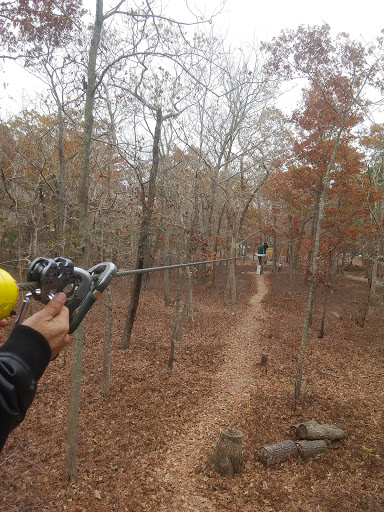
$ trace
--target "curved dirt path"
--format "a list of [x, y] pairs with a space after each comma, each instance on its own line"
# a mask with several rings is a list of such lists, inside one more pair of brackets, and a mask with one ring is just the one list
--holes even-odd
[[248, 310], [239, 326], [228, 334], [225, 340], [226, 346], [224, 361], [216, 373], [212, 396], [205, 402], [205, 406], [192, 424], [185, 425], [184, 432], [180, 435], [167, 453], [163, 464], [157, 471], [157, 476], [160, 483], [171, 484], [178, 490], [173, 499], [173, 507], [159, 508], [163, 512], [219, 512], [215, 503], [200, 495], [196, 481], [196, 467], [201, 467], [202, 461], [202, 452], [215, 441], [211, 435], [218, 437], [220, 431], [229, 427], [236, 427], [236, 419], [237, 411], [248, 409], [250, 397], [257, 385], [255, 377], [255, 363], [260, 361], [260, 350], [256, 345], [259, 338], [259, 322], [263, 314], [261, 300], [267, 292], [267, 287], [263, 275], [250, 274], [257, 282], [257, 294], [251, 298]]

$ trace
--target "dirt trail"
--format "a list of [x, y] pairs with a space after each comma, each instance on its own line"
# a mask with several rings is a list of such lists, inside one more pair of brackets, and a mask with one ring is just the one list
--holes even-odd
[[212, 449], [221, 430], [231, 427], [236, 428], [236, 414], [242, 410], [248, 409], [250, 397], [257, 386], [257, 379], [255, 379], [255, 363], [260, 360], [260, 350], [256, 344], [259, 337], [259, 321], [263, 314], [261, 300], [267, 292], [267, 287], [263, 275], [250, 274], [257, 282], [257, 294], [251, 298], [248, 312], [240, 326], [228, 333], [225, 340], [226, 347], [223, 365], [216, 373], [212, 396], [206, 403], [193, 423], [185, 425], [184, 432], [179, 435], [165, 457], [163, 466], [158, 468], [157, 475], [160, 483], [175, 485], [178, 490], [174, 497], [172, 508], [160, 508], [165, 512], [217, 512], [215, 503], [200, 495], [196, 483], [196, 467], [200, 467], [204, 462], [202, 458], [207, 448], [212, 445]]

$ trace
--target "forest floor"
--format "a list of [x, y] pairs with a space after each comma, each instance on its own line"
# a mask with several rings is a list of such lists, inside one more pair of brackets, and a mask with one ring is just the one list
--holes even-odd
[[[11, 434], [0, 457], [0, 512], [38, 511], [103, 512], [230, 512], [384, 512], [384, 375], [383, 310], [369, 318], [364, 328], [356, 327], [354, 319], [365, 297], [366, 284], [338, 276], [335, 288], [330, 295], [324, 338], [317, 338], [323, 300], [322, 289], [318, 291], [304, 370], [302, 404], [296, 411], [292, 406], [297, 357], [308, 290], [304, 275], [298, 274], [291, 290], [287, 268], [277, 275], [266, 272], [257, 276], [254, 263], [237, 266], [238, 300], [237, 315], [232, 317], [224, 303], [225, 267], [220, 267], [214, 290], [208, 285], [197, 285], [194, 295], [194, 321], [185, 325], [182, 337], [176, 345], [176, 357], [172, 374], [166, 372], [174, 308], [163, 306], [160, 274], [153, 274], [148, 291], [143, 292], [130, 348], [124, 352], [118, 349], [129, 292], [129, 277], [114, 281], [114, 316], [111, 391], [106, 397], [101, 394], [104, 328], [102, 303], [97, 303], [86, 317], [83, 363], [83, 382], [79, 424], [78, 479], [71, 483], [63, 480], [66, 420], [71, 370], [71, 347], [53, 362], [40, 381], [37, 396], [23, 424]], [[327, 452], [305, 461], [295, 459], [266, 468], [254, 459], [255, 452], [261, 446], [289, 439], [291, 425], [312, 419], [322, 423], [334, 424], [345, 430], [347, 439], [329, 446]], [[222, 477], [213, 471], [210, 459], [220, 432], [230, 427], [243, 432], [243, 471], [232, 479]], [[259, 363], [263, 353], [269, 353], [268, 372]]]

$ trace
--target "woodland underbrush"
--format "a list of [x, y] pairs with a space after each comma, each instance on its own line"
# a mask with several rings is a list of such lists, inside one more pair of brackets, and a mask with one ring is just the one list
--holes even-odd
[[[173, 374], [167, 373], [167, 365], [173, 308], [163, 306], [161, 276], [154, 274], [141, 300], [131, 345], [125, 352], [118, 349], [129, 295], [129, 279], [119, 279], [114, 285], [114, 312], [111, 389], [107, 397], [101, 394], [104, 327], [102, 303], [95, 305], [86, 318], [83, 362], [82, 395], [79, 423], [78, 479], [72, 483], [63, 481], [66, 419], [71, 369], [71, 347], [50, 365], [40, 382], [38, 394], [26, 420], [10, 437], [0, 457], [0, 512], [28, 510], [87, 512], [129, 511], [208, 512], [321, 512], [384, 511], [384, 445], [383, 441], [384, 365], [383, 323], [381, 310], [368, 319], [364, 328], [356, 327], [352, 315], [366, 294], [365, 284], [338, 277], [334, 292], [330, 294], [324, 338], [317, 338], [322, 306], [322, 290], [318, 291], [304, 370], [303, 402], [298, 410], [292, 409], [297, 354], [308, 289], [303, 275], [298, 275], [291, 290], [287, 269], [278, 274], [263, 273], [270, 290], [263, 300], [263, 313], [258, 322], [257, 351], [269, 353], [268, 372], [256, 364], [253, 372], [258, 391], [251, 394], [248, 408], [238, 411], [237, 424], [244, 434], [244, 471], [233, 479], [220, 478], [207, 463], [210, 446], [201, 448], [201, 463], [193, 469], [192, 484], [203, 501], [200, 509], [174, 510], [171, 505], [175, 493], [182, 493], [183, 485], [159, 480], [158, 470], [184, 427], [193, 423], [207, 400], [212, 399], [212, 381], [223, 360], [226, 336], [248, 319], [250, 298], [255, 292], [255, 265], [237, 265], [238, 315], [232, 318], [224, 304], [225, 268], [220, 266], [214, 290], [206, 282], [196, 286], [194, 294], [194, 322], [186, 323], [182, 337], [177, 344]], [[338, 425], [346, 431], [348, 437], [342, 442], [329, 446], [327, 453], [306, 461], [293, 460], [267, 468], [254, 460], [256, 448], [289, 438], [290, 425], [309, 419]]]

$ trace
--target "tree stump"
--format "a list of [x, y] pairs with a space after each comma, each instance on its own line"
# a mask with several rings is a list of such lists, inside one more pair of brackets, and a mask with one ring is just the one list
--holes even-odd
[[268, 371], [268, 362], [269, 354], [267, 353], [262, 353], [261, 359], [259, 363], [260, 367], [264, 367], [265, 371], [266, 375]]
[[213, 463], [213, 469], [223, 476], [228, 476], [232, 478], [236, 473], [240, 473], [242, 466], [242, 432], [236, 429], [230, 429], [221, 432], [215, 448], [212, 461]]
[[323, 440], [338, 441], [343, 439], [347, 436], [344, 431], [336, 426], [332, 425], [322, 424], [312, 424], [312, 422], [308, 422], [299, 425], [297, 429], [297, 434], [300, 439], [307, 440]]
[[327, 448], [327, 443], [323, 440], [314, 440], [310, 441], [305, 440], [301, 441], [297, 441], [296, 444], [298, 448], [298, 452], [302, 459], [307, 459], [314, 456], [325, 452]]
[[294, 441], [290, 440], [285, 440], [285, 441], [271, 445], [264, 446], [256, 451], [255, 458], [264, 465], [268, 466], [279, 463], [298, 456], [299, 452], [298, 447]]

